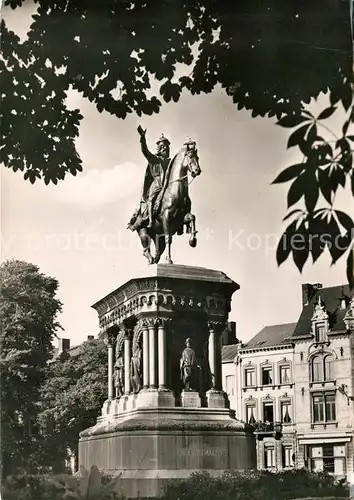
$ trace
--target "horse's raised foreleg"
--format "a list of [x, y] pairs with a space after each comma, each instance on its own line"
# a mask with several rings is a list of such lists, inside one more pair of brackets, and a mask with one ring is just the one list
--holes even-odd
[[151, 239], [146, 229], [140, 229], [139, 233], [138, 233], [144, 250], [143, 251], [143, 255], [148, 259], [149, 263], [149, 264], [153, 264], [154, 260], [151, 254], [150, 249]]
[[187, 226], [187, 231], [190, 235], [189, 241], [189, 245], [194, 248], [197, 244], [197, 240], [196, 236], [197, 232], [196, 227], [196, 218], [194, 214], [188, 213], [187, 213], [184, 219], [184, 222]]

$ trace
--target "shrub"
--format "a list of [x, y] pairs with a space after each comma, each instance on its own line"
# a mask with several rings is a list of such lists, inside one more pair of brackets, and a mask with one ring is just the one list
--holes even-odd
[[2, 485], [2, 500], [62, 500], [65, 491], [64, 487], [54, 483], [49, 476], [28, 474], [27, 473], [16, 475], [11, 475], [5, 478]]
[[117, 482], [120, 477], [111, 478], [106, 475], [102, 476], [96, 467], [92, 467], [90, 472], [82, 468], [79, 475], [73, 476], [65, 474], [55, 476], [43, 475], [32, 475], [25, 473], [15, 476], [8, 476], [4, 481], [2, 487], [2, 499], [5, 500], [115, 500], [122, 498], [116, 490]]
[[214, 478], [206, 473], [196, 473], [186, 480], [175, 482], [170, 482], [165, 489], [164, 500], [243, 500], [247, 498], [247, 500], [290, 500], [295, 498], [316, 497], [348, 497], [348, 485], [342, 481], [337, 481], [330, 475], [323, 473], [313, 474], [304, 469], [275, 473], [268, 471], [247, 471], [243, 472], [229, 471], [218, 478]]

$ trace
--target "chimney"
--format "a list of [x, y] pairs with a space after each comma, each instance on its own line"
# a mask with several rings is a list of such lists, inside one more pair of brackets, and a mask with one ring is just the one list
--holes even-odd
[[229, 345], [238, 343], [238, 341], [236, 337], [236, 322], [232, 321], [228, 322], [226, 327], [222, 335], [222, 345]]
[[310, 284], [308, 283], [306, 284], [302, 284], [302, 303], [303, 307], [307, 306], [316, 292], [318, 290], [322, 288], [322, 284], [318, 283], [314, 284]]
[[88, 335], [87, 337], [87, 341], [91, 341], [94, 340], [94, 335]]
[[62, 354], [64, 352], [68, 351], [70, 348], [70, 339], [64, 338], [60, 338], [59, 341], [58, 355]]

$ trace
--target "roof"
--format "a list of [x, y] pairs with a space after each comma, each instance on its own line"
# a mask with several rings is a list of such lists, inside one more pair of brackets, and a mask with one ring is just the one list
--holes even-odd
[[347, 306], [349, 303], [350, 293], [348, 284], [330, 287], [317, 289], [308, 304], [303, 308], [292, 337], [294, 337], [311, 334], [311, 320], [314, 310], [315, 304], [318, 303], [318, 298], [320, 297], [322, 303], [329, 316], [329, 325], [332, 331], [346, 331], [346, 328], [343, 319], [347, 309], [340, 309], [340, 299], [343, 295], [347, 300]]
[[269, 326], [264, 327], [263, 329], [248, 342], [242, 347], [245, 349], [263, 347], [275, 346], [283, 344], [287, 344], [291, 343], [291, 337], [293, 333], [297, 323], [287, 323], [285, 324], [281, 324]]
[[234, 344], [230, 345], [226, 345], [222, 347], [222, 363], [224, 363], [233, 362], [237, 354], [240, 344]]

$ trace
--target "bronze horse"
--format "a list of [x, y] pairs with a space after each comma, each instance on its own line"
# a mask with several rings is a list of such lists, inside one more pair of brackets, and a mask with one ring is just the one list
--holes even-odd
[[[197, 150], [194, 143], [188, 143], [179, 151], [171, 161], [166, 172], [166, 176], [163, 188], [158, 197], [156, 204], [156, 214], [154, 218], [154, 222], [151, 228], [146, 227], [146, 224], [137, 229], [144, 250], [143, 255], [148, 258], [149, 264], [157, 264], [166, 248], [166, 262], [172, 264], [171, 255], [171, 248], [172, 238], [174, 234], [183, 234], [184, 226], [186, 226], [186, 232], [190, 235], [189, 242], [190, 246], [195, 247], [197, 243], [196, 234], [195, 216], [191, 212], [191, 202], [188, 192], [188, 172], [194, 178], [199, 175], [201, 172]], [[153, 257], [151, 253], [151, 239], [155, 244], [155, 256]]]

